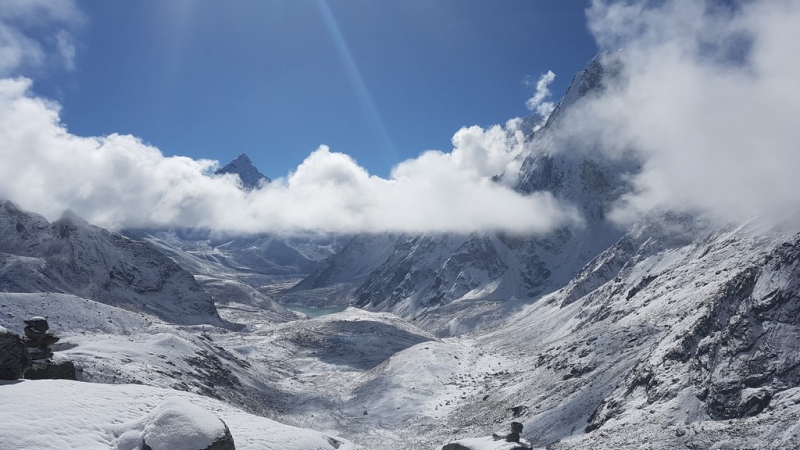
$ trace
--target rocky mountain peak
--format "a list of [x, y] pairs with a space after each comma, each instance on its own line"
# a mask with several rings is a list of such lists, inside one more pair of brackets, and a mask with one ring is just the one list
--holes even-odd
[[257, 187], [262, 183], [269, 183], [272, 181], [259, 171], [245, 153], [242, 153], [229, 163], [215, 172], [216, 175], [225, 174], [229, 173], [238, 175], [243, 185], [247, 189], [252, 189]]
[[545, 128], [554, 126], [560, 118], [564, 110], [580, 99], [594, 93], [602, 92], [606, 87], [610, 81], [619, 77], [622, 70], [622, 61], [612, 53], [601, 53], [594, 57], [584, 68], [574, 76], [564, 96], [548, 118]]

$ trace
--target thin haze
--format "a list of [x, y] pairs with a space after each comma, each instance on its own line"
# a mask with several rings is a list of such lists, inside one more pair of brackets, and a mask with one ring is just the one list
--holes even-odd
[[[546, 232], [558, 226], [582, 222], [575, 209], [544, 192], [524, 196], [491, 179], [496, 175], [514, 181], [521, 156], [528, 150], [517, 119], [503, 126], [462, 128], [454, 135], [450, 152], [430, 151], [398, 164], [387, 179], [371, 175], [350, 157], [321, 146], [287, 176], [253, 192], [239, 189], [235, 177], [208, 175], [218, 162], [165, 155], [133, 136], [80, 137], [70, 133], [59, 117], [59, 105], [30, 93], [31, 79], [7, 78], [0, 83], [0, 196], [54, 219], [67, 207], [95, 224], [112, 228], [133, 227], [198, 226], [222, 231], [297, 233], [301, 232], [470, 231], [494, 229], [518, 232]], [[618, 155], [639, 152], [645, 169], [633, 180], [637, 190], [618, 204], [612, 216], [622, 222], [633, 220], [655, 208], [701, 211], [726, 220], [744, 220], [756, 216], [796, 220], [800, 207], [799, 164], [800, 118], [797, 48], [800, 37], [800, 6], [797, 1], [748, 2], [732, 8], [730, 3], [679, 0], [662, 2], [595, 2], [587, 12], [589, 26], [599, 45], [622, 62], [622, 75], [602, 94], [576, 104], [562, 122], [565, 138]], [[75, 50], [67, 31], [82, 19], [73, 2], [31, 3], [5, 1], [0, 18], [0, 54], [15, 56], [4, 60], [0, 73], [11, 77], [19, 67], [43, 67], [56, 59], [68, 70], [73, 67]], [[554, 75], [548, 72], [539, 79], [535, 96], [526, 104], [531, 110], [551, 112], [547, 87]], [[55, 29], [47, 42], [33, 41], [18, 24], [18, 17]]]

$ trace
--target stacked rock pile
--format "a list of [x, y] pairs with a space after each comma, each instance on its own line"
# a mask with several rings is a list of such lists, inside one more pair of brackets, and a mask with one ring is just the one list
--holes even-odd
[[24, 335], [21, 339], [17, 334], [0, 327], [0, 379], [4, 380], [29, 379], [61, 379], [76, 380], [75, 364], [62, 354], [53, 353], [51, 346], [60, 340], [49, 331], [49, 325], [46, 319], [38, 315], [25, 321]]
[[26, 325], [24, 332], [25, 336], [22, 340], [28, 350], [31, 360], [35, 361], [49, 359], [53, 357], [53, 353], [50, 346], [59, 341], [58, 337], [54, 336], [52, 332], [49, 332], [49, 325], [46, 319], [40, 316], [36, 316], [24, 321]]

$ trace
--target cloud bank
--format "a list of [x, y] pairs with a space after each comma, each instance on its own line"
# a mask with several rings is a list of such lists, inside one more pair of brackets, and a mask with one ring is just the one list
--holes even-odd
[[550, 231], [553, 227], [581, 222], [573, 208], [559, 204], [548, 192], [524, 196], [490, 179], [495, 175], [518, 170], [519, 156], [527, 146], [517, 120], [505, 126], [463, 128], [454, 135], [452, 152], [430, 151], [396, 166], [388, 180], [371, 175], [348, 156], [322, 146], [307, 157], [294, 172], [259, 189], [248, 191], [240, 189], [237, 175], [212, 176], [216, 161], [164, 156], [159, 150], [134, 137], [115, 134], [104, 137], [80, 137], [69, 133], [59, 118], [59, 105], [30, 94], [31, 81], [26, 79], [0, 79], [0, 196], [53, 219], [69, 208], [91, 222], [108, 228], [197, 227], [232, 233], [271, 232], [285, 234], [316, 232], [435, 232], [439, 231], [462, 232], [493, 229], [522, 233]]
[[659, 2], [613, 2], [596, 0], [587, 12], [589, 27], [603, 50], [623, 64], [619, 76], [609, 81], [603, 94], [588, 98], [571, 109], [564, 119], [564, 131], [572, 138], [582, 139], [584, 144], [620, 156], [634, 149], [644, 161], [643, 171], [633, 179], [637, 191], [624, 197], [611, 216], [626, 223], [654, 209], [701, 212], [725, 222], [738, 222], [754, 218], [768, 218], [800, 226], [800, 60], [800, 2], [793, 0], [757, 2], [675, 0]]
[[[31, 94], [28, 78], [0, 79], [0, 196], [53, 219], [69, 208], [93, 223], [109, 228], [198, 227], [233, 233], [470, 232], [480, 230], [501, 230], [519, 233], [545, 233], [559, 226], [582, 223], [578, 212], [545, 192], [523, 195], [513, 191], [523, 156], [531, 150], [517, 118], [502, 126], [462, 128], [453, 136], [451, 152], [429, 151], [396, 166], [388, 179], [371, 175], [351, 158], [323, 146], [311, 153], [292, 173], [252, 192], [239, 189], [236, 176], [212, 176], [216, 161], [167, 156], [135, 137], [115, 134], [101, 137], [82, 137], [70, 134], [60, 120], [59, 105]], [[581, 147], [624, 159], [634, 152], [644, 168], [631, 179], [636, 190], [618, 201], [610, 217], [625, 224], [655, 209], [700, 212], [725, 222], [747, 220], [756, 217], [779, 219], [800, 227], [800, 76], [800, 60], [796, 57], [800, 40], [800, 0], [777, 0], [766, 2], [707, 0], [623, 1], [595, 0], [587, 12], [588, 26], [608, 58], [619, 60], [620, 74], [609, 80], [603, 93], [586, 97], [561, 111], [560, 130], [572, 150]], [[67, 25], [79, 23], [82, 17], [71, 1], [31, 1], [5, 0], [0, 11], [0, 76], [17, 75], [27, 68], [45, 67], [50, 59], [60, 60], [63, 68], [73, 67], [75, 51]], [[526, 105], [544, 116], [552, 110], [548, 86], [554, 76], [550, 71], [538, 80], [536, 92]]]

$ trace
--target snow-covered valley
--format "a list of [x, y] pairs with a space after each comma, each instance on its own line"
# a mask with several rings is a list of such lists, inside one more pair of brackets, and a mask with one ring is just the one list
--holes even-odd
[[[626, 228], [608, 220], [609, 205], [631, 191], [630, 175], [641, 169], [638, 161], [608, 158], [585, 151], [553, 152], [549, 130], [573, 101], [603, 88], [604, 67], [594, 60], [577, 78], [545, 128], [531, 136], [514, 189], [524, 193], [544, 191], [576, 208], [583, 220], [547, 233], [518, 236], [500, 232], [452, 233], [386, 233], [284, 238], [270, 235], [228, 236], [197, 230], [127, 230], [120, 234], [92, 226], [70, 212], [52, 223], [7, 201], [0, 206], [0, 326], [19, 335], [27, 318], [43, 316], [60, 339], [52, 349], [76, 363], [78, 380], [0, 381], [0, 449], [54, 448], [137, 448], [150, 434], [149, 423], [174, 402], [190, 402], [223, 420], [239, 449], [437, 449], [456, 440], [468, 448], [510, 448], [486, 437], [516, 421], [524, 426], [522, 437], [540, 449], [800, 449], [800, 234], [758, 221], [720, 225], [694, 214], [655, 210]], [[346, 308], [339, 312], [310, 318], [283, 305]], [[248, 190], [265, 183], [249, 165]]]
[[[347, 439], [371, 449], [387, 445], [412, 449], [430, 449], [453, 440], [489, 434], [513, 421], [524, 423], [526, 436], [535, 446], [553, 448], [750, 448], [792, 448], [800, 445], [795, 428], [800, 410], [797, 307], [800, 272], [800, 237], [750, 225], [720, 230], [680, 216], [651, 217], [628, 230], [616, 243], [594, 258], [562, 288], [510, 311], [476, 331], [442, 338], [393, 314], [354, 308], [309, 320], [282, 308], [267, 295], [251, 291], [247, 301], [218, 308], [221, 317], [198, 306], [193, 318], [205, 311], [208, 324], [179, 324], [142, 310], [68, 293], [38, 292], [0, 294], [0, 326], [15, 331], [28, 316], [45, 315], [62, 339], [53, 348], [76, 362], [82, 382], [118, 385], [122, 393], [131, 384], [171, 390], [205, 407], [212, 397], [243, 411], [215, 406], [235, 435], [241, 417], [266, 417], [291, 426], [319, 430], [334, 439]], [[5, 448], [13, 448], [30, 424], [20, 415], [0, 435]], [[242, 430], [241, 448], [292, 448], [284, 444], [268, 444]], [[142, 407], [122, 401], [118, 420], [124, 420]], [[20, 385], [3, 385], [7, 393], [49, 381], [25, 381]], [[64, 432], [64, 442], [51, 448], [66, 446], [74, 436]], [[168, 390], [142, 396], [166, 397]], [[65, 381], [52, 389], [73, 389]], [[13, 402], [14, 395], [3, 395], [4, 402]]]

